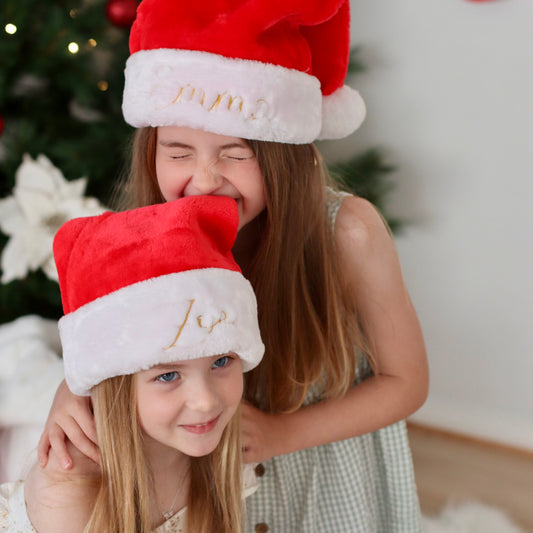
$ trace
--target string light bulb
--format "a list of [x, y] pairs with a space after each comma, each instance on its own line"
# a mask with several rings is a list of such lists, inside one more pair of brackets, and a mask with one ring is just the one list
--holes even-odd
[[97, 83], [97, 85], [98, 89], [103, 92], [107, 91], [108, 87], [108, 82], [104, 80], [102, 80]]
[[11, 35], [15, 34], [17, 32], [17, 28], [14, 24], [10, 23], [9, 23], [5, 25], [5, 32]]
[[77, 54], [79, 50], [79, 46], [76, 42], [72, 42], [68, 44], [68, 51], [72, 54]]

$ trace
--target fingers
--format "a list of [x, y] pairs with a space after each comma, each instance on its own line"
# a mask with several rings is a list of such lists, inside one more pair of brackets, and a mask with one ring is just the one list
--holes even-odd
[[[79, 425], [77, 420], [71, 416], [62, 420], [62, 425], [56, 424], [50, 429], [49, 434], [50, 443], [60, 462], [64, 469], [68, 469], [72, 467], [72, 459], [67, 450], [66, 440], [68, 440], [82, 453], [98, 464], [100, 463], [98, 448], [95, 442], [87, 436], [87, 431]], [[94, 428], [94, 437], [96, 437], [96, 431]]]
[[241, 402], [241, 444], [244, 463], [256, 462], [255, 459], [257, 455], [257, 451], [255, 443], [255, 439], [257, 436], [256, 418], [254, 416], [256, 409], [253, 405], [243, 399]]
[[257, 443], [254, 439], [254, 435], [246, 430], [241, 433], [241, 449], [244, 463], [258, 462], [258, 458], [261, 454], [260, 453], [260, 448]]
[[249, 448], [244, 447], [242, 448], [243, 462], [245, 464], [251, 463], [255, 462], [253, 460], [252, 454], [250, 452]]
[[268, 459], [268, 458], [260, 447], [257, 446], [244, 444], [241, 448], [242, 452], [243, 461], [245, 464], [252, 463], [257, 463], [262, 462]]
[[50, 442], [48, 437], [48, 433], [45, 431], [41, 436], [39, 441], [37, 450], [38, 456], [38, 460], [39, 464], [42, 468], [46, 467], [48, 460], [48, 455], [50, 448]]
[[44, 468], [48, 464], [50, 451], [54, 452], [54, 461], [58, 461], [63, 468], [69, 470], [73, 465], [73, 460], [67, 446], [68, 440], [82, 453], [98, 464], [100, 463], [97, 441], [96, 425], [92, 414], [90, 398], [74, 396], [63, 381], [56, 393], [51, 410], [38, 446], [38, 458], [40, 466]]
[[63, 468], [68, 470], [68, 469], [72, 468], [72, 459], [68, 453], [65, 440], [66, 440], [66, 436], [62, 429], [59, 425], [55, 424], [49, 429], [48, 434], [49, 446], [47, 452], [52, 448], [58, 460]]
[[[92, 414], [90, 398], [80, 398], [72, 415], [74, 421], [79, 427], [88, 440], [89, 439], [96, 449], [98, 441], [97, 436], [96, 425]], [[67, 432], [70, 439], [76, 445], [71, 435]]]
[[69, 417], [61, 419], [61, 424], [52, 422], [48, 424], [39, 441], [38, 448], [38, 459], [40, 467], [45, 468], [48, 463], [49, 452], [52, 448], [63, 469], [71, 469], [73, 465], [73, 461], [67, 449], [67, 440], [70, 440], [75, 447], [82, 453], [98, 464], [100, 464], [99, 452], [96, 442], [96, 428], [93, 420], [89, 417], [84, 423], [84, 428], [80, 427], [75, 418]]
[[82, 453], [88, 457], [97, 464], [100, 464], [100, 459], [98, 446], [95, 442], [96, 438], [96, 427], [92, 433], [82, 429], [73, 418], [73, 424], [68, 433], [69, 439], [76, 448]]
[[243, 456], [244, 462], [262, 462], [269, 459], [278, 453], [274, 445], [272, 435], [275, 431], [276, 438], [283, 438], [283, 433], [280, 434], [278, 430], [280, 424], [274, 425], [274, 416], [263, 412], [247, 402], [243, 402], [241, 406], [241, 437]]

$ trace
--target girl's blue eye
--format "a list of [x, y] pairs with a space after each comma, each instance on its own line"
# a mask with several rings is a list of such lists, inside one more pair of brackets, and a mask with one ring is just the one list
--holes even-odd
[[221, 368], [226, 367], [230, 360], [231, 359], [227, 356], [223, 356], [218, 359], [213, 363], [213, 367], [216, 368]]
[[161, 375], [157, 376], [156, 380], [161, 382], [168, 383], [174, 381], [179, 378], [179, 373], [175, 371], [171, 371], [173, 372], [168, 372]]

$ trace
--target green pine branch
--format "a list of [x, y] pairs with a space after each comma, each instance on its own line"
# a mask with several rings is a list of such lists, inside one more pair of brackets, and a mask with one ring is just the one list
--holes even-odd
[[[128, 56], [128, 31], [112, 27], [105, 15], [105, 0], [94, 1], [89, 4], [79, 1], [65, 1], [3, 0], [0, 10], [4, 24], [10, 22], [18, 28], [12, 36], [0, 30], [0, 114], [4, 121], [4, 131], [0, 139], [3, 157], [0, 163], [0, 198], [11, 193], [15, 174], [25, 152], [35, 157], [42, 152], [70, 179], [89, 176], [88, 193], [107, 203], [111, 193], [112, 184], [124, 166], [124, 147], [131, 128], [125, 124], [121, 114], [124, 64]], [[70, 42], [79, 44], [79, 53], [73, 54], [67, 50]]]
[[[386, 161], [384, 150], [377, 148], [372, 148], [360, 153], [356, 153], [344, 161], [329, 164], [329, 170], [333, 177], [340, 185], [344, 189], [356, 195], [366, 198], [378, 208], [388, 223], [392, 231], [399, 231], [405, 222], [389, 215], [387, 211], [387, 200], [395, 185], [392, 179], [392, 175], [397, 168]], [[360, 58], [361, 52], [361, 47], [353, 47], [350, 52], [348, 74], [349, 78], [365, 71], [366, 67]]]
[[329, 165], [329, 170], [332, 176], [342, 188], [356, 195], [367, 199], [377, 207], [387, 221], [392, 231], [399, 231], [403, 224], [402, 220], [390, 216], [387, 212], [387, 198], [394, 188], [394, 184], [391, 179], [391, 174], [397, 169], [392, 165], [386, 162], [384, 152], [377, 148], [371, 148], [344, 161]]

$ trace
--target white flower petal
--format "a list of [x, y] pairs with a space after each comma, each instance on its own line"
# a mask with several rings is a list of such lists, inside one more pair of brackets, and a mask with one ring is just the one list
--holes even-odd
[[26, 253], [26, 257], [28, 261], [28, 265], [31, 270], [35, 270], [39, 268], [52, 256], [53, 252], [52, 248], [53, 242], [53, 234], [49, 232], [47, 228], [32, 228], [33, 231], [26, 231], [24, 238], [24, 242]]
[[37, 224], [42, 220], [53, 215], [56, 210], [57, 202], [60, 196], [60, 188], [66, 183], [62, 175], [45, 156], [40, 155], [35, 162], [28, 154], [24, 154], [22, 163], [17, 170], [16, 177], [16, 184], [14, 190], [14, 195], [19, 205], [21, 211], [31, 224]]
[[15, 198], [11, 196], [0, 200], [0, 230], [7, 235], [12, 235], [21, 229], [27, 223], [20, 210]]
[[62, 207], [66, 220], [73, 218], [93, 216], [103, 213], [107, 209], [94, 198], [84, 198], [80, 199], [76, 198], [63, 202]]
[[63, 178], [59, 172], [59, 180], [57, 175], [58, 171], [46, 157], [42, 155], [38, 156], [37, 160], [33, 160], [28, 154], [24, 154], [22, 163], [16, 171], [16, 182], [15, 189], [24, 188], [36, 190], [53, 196]]
[[47, 261], [43, 264], [42, 269], [48, 278], [54, 281], [58, 282], [58, 275], [56, 265], [54, 260], [51, 256], [48, 261]]
[[24, 279], [28, 272], [28, 263], [24, 243], [22, 238], [12, 237], [5, 246], [2, 252], [1, 261], [2, 272], [1, 283], [8, 283], [16, 279]]
[[57, 203], [51, 194], [35, 189], [18, 187], [14, 192], [16, 200], [21, 211], [28, 222], [32, 225], [39, 225], [44, 220], [54, 215], [57, 210]]
[[42, 269], [49, 278], [58, 281], [52, 250], [53, 237], [61, 225], [72, 218], [97, 215], [107, 210], [97, 199], [84, 197], [87, 181], [86, 177], [68, 182], [47, 157], [41, 154], [34, 160], [26, 153], [16, 175], [16, 183], [13, 196], [0, 200], [1, 213], [0, 218], [0, 229], [11, 237], [3, 251], [1, 261], [3, 271], [2, 282], [6, 283], [14, 279], [23, 279], [30, 270]]
[[53, 164], [45, 155], [39, 154], [36, 159], [36, 163], [42, 167], [43, 171], [47, 172], [51, 180], [54, 184], [56, 191], [65, 185], [68, 181], [64, 177], [61, 171], [56, 167]]
[[80, 198], [84, 195], [87, 183], [87, 178], [83, 177], [78, 179], [70, 181], [65, 181], [59, 192], [60, 199], [65, 199], [77, 197]]

